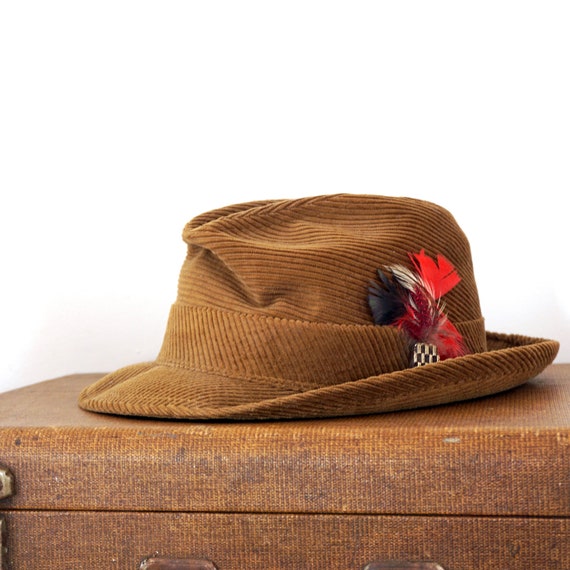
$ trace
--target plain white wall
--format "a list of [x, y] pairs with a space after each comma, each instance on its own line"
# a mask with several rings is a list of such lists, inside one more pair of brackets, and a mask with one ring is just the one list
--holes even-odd
[[0, 318], [1, 328], [0, 389], [5, 390], [67, 373], [110, 370], [157, 356], [185, 251], [180, 232], [190, 218], [211, 208], [248, 200], [349, 192], [415, 196], [436, 202], [450, 209], [470, 239], [482, 306], [488, 329], [559, 339], [562, 343], [557, 362], [570, 362], [569, 240], [567, 195], [570, 184], [570, 4], [566, 2], [372, 2], [126, 1], [4, 2], [0, 8]]

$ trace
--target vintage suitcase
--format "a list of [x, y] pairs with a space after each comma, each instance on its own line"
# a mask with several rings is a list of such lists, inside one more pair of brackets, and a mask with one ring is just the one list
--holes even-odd
[[76, 375], [48, 381], [0, 395], [0, 510], [2, 529], [1, 569], [20, 570], [145, 570], [265, 570], [269, 569], [386, 570], [570, 570], [570, 365], [553, 365], [528, 384], [496, 396], [429, 409], [341, 419], [257, 422], [205, 422], [161, 421], [108, 416], [81, 411], [76, 404], [79, 391], [98, 375]]

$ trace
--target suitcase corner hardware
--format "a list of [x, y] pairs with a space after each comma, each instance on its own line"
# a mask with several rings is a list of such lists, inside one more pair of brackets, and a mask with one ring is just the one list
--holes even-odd
[[0, 500], [8, 498], [14, 494], [14, 478], [10, 470], [0, 465]]

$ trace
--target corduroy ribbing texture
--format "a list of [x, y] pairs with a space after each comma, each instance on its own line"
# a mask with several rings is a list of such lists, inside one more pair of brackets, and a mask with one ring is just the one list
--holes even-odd
[[[189, 249], [180, 274], [177, 299], [171, 310], [163, 346], [155, 362], [130, 366], [110, 374], [82, 393], [79, 405], [93, 411], [140, 416], [209, 419], [293, 418], [370, 413], [444, 403], [494, 393], [527, 381], [553, 360], [559, 345], [553, 341], [510, 335], [494, 335], [485, 331], [473, 270], [469, 242], [450, 212], [434, 204], [414, 199], [344, 194], [293, 200], [264, 201], [231, 206], [206, 213], [188, 223], [182, 235]], [[445, 312], [464, 337], [469, 355], [409, 370], [409, 342], [397, 328], [373, 325], [367, 301], [367, 289], [378, 268], [396, 264], [410, 265], [408, 254], [422, 250], [432, 257], [442, 254], [452, 262], [462, 280], [445, 298]]]

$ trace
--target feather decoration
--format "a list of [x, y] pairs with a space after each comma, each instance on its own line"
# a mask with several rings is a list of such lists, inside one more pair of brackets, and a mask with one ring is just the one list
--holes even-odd
[[393, 265], [377, 271], [379, 282], [372, 282], [369, 287], [368, 299], [374, 322], [379, 325], [393, 325], [405, 332], [413, 343], [428, 343], [436, 346], [441, 360], [466, 354], [467, 350], [462, 336], [446, 315], [440, 298], [456, 286], [462, 280], [451, 263], [442, 255], [438, 255], [436, 260], [429, 257], [423, 249], [418, 253], [409, 253], [414, 270], [401, 265]]
[[462, 280], [449, 260], [439, 253], [437, 256], [437, 262], [425, 254], [423, 248], [418, 254], [409, 254], [411, 260], [423, 283], [428, 284], [432, 287], [432, 296], [437, 300], [456, 286]]

